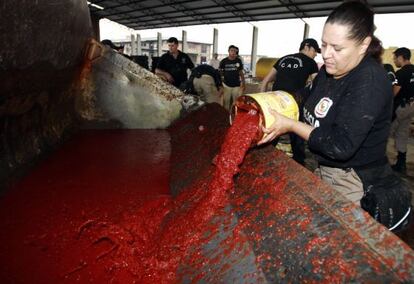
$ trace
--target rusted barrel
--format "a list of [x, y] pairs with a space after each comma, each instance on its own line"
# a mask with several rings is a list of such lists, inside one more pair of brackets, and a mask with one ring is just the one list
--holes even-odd
[[[407, 245], [381, 225], [377, 223], [365, 212], [334, 191], [310, 172], [271, 146], [252, 149], [246, 156], [238, 174], [235, 178], [235, 187], [226, 208], [228, 214], [218, 214], [214, 222], [222, 225], [202, 248], [193, 248], [205, 256], [204, 265], [199, 267], [189, 267], [184, 260], [181, 266], [183, 280], [197, 279], [201, 282], [214, 283], [218, 281], [238, 283], [282, 283], [323, 282], [336, 283], [363, 282], [383, 283], [414, 282], [414, 253]], [[221, 144], [227, 126], [228, 114], [217, 105], [211, 104], [193, 113], [170, 128], [172, 143], [172, 153], [171, 188], [175, 193], [184, 192], [193, 184], [202, 184], [211, 179], [211, 174], [214, 168], [214, 158]]]

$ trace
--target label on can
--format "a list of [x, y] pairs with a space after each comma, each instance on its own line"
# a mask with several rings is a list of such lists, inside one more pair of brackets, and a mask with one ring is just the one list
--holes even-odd
[[264, 117], [264, 126], [269, 127], [273, 124], [275, 120], [273, 116], [270, 112], [272, 110], [276, 111], [281, 114], [297, 121], [299, 117], [299, 110], [297, 105], [293, 96], [286, 92], [282, 91], [275, 91], [269, 92], [252, 94], [246, 95], [251, 97], [260, 105], [260, 109], [263, 113]]
[[[258, 110], [261, 117], [260, 124], [267, 128], [268, 128], [274, 123], [275, 119], [271, 112], [271, 110], [275, 111], [285, 116], [295, 120], [299, 120], [299, 111], [298, 106], [295, 100], [292, 95], [284, 91], [274, 91], [270, 92], [267, 92], [251, 94], [247, 94], [239, 97], [236, 102], [234, 109], [234, 115], [237, 115], [237, 111], [244, 110], [246, 111], [252, 108], [254, 108]], [[261, 132], [259, 139], [263, 138], [266, 136]]]

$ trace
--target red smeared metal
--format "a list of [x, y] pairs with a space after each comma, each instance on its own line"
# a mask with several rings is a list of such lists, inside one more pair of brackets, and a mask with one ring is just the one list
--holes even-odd
[[[45, 168], [38, 167], [35, 180], [44, 187], [46, 180], [49, 205], [42, 208], [45, 198], [38, 187], [34, 192], [23, 188], [21, 197], [14, 199], [14, 205], [28, 197], [33, 198], [24, 205], [35, 224], [26, 225], [25, 231], [32, 232], [23, 247], [29, 258], [35, 250], [43, 262], [35, 257], [31, 259], [35, 265], [26, 268], [26, 279], [60, 282], [64, 279], [71, 281], [109, 282], [130, 283], [137, 281], [143, 283], [184, 282], [184, 280], [216, 283], [228, 278], [230, 282], [258, 283], [263, 282], [341, 282], [358, 281], [395, 282], [413, 279], [413, 253], [391, 234], [378, 225], [365, 213], [355, 219], [362, 211], [344, 201], [307, 171], [270, 147], [251, 150], [244, 159], [236, 176], [234, 190], [228, 189], [231, 194], [227, 195], [218, 190], [221, 200], [209, 195], [209, 185], [215, 170], [212, 160], [218, 151], [217, 142], [223, 141], [227, 125], [221, 122], [223, 115], [216, 106], [209, 106], [193, 114], [190, 122], [183, 123], [171, 133], [173, 142], [172, 161], [181, 172], [172, 170], [171, 183], [178, 195], [173, 199], [162, 190], [152, 192], [149, 188], [151, 181], [146, 176], [158, 177], [157, 164], [153, 167], [137, 166], [137, 158], [130, 154], [136, 146], [145, 153], [149, 152], [132, 143], [129, 149], [124, 149], [131, 136], [124, 133], [115, 140], [108, 132], [89, 140], [89, 148], [81, 150], [81, 143], [64, 148], [57, 157], [66, 157], [64, 166], [56, 156]], [[198, 204], [205, 211], [213, 208], [201, 206], [202, 201], [216, 201], [216, 212], [206, 212], [211, 218], [201, 225], [195, 213]], [[0, 246], [21, 240], [21, 235], [8, 231], [16, 237], [13, 241], [0, 234]], [[84, 187], [93, 176], [96, 188]], [[184, 232], [182, 239], [175, 237], [172, 230]], [[79, 157], [96, 163], [75, 163]], [[178, 258], [170, 258], [168, 252], [174, 248]], [[22, 182], [28, 186], [35, 185], [33, 178]], [[110, 150], [102, 161], [102, 147]], [[16, 261], [10, 260], [3, 268], [10, 268]], [[8, 229], [17, 227], [0, 223], [2, 228]], [[166, 237], [160, 236], [159, 228], [166, 230]], [[216, 163], [227, 165], [226, 161], [216, 159]], [[2, 206], [0, 210], [2, 217], [7, 209]], [[189, 215], [194, 222], [183, 221]], [[253, 255], [253, 262], [243, 263]], [[59, 190], [63, 184], [68, 187], [65, 191]], [[198, 125], [205, 125], [201, 134]], [[118, 161], [120, 154], [125, 163]], [[169, 243], [166, 239], [174, 239], [174, 243]], [[135, 175], [138, 169], [143, 176]], [[54, 209], [53, 202], [61, 209]], [[194, 234], [187, 233], [194, 227]], [[154, 275], [158, 268], [161, 275]], [[175, 248], [173, 244], [184, 244]], [[189, 175], [191, 183], [185, 179]], [[179, 226], [176, 230], [173, 222]]]
[[[378, 260], [377, 254], [389, 255], [388, 248], [382, 242], [386, 236], [390, 237], [394, 246], [399, 250], [391, 253], [394, 260], [404, 255], [404, 262], [413, 263], [413, 253], [405, 245], [370, 218], [367, 214], [334, 192], [308, 171], [294, 163], [283, 154], [269, 147], [263, 147], [249, 151], [235, 180], [235, 188], [229, 199], [237, 216], [237, 225], [231, 229], [237, 231], [254, 251], [255, 255], [270, 254], [271, 260], [262, 257], [255, 263], [265, 273], [267, 282], [293, 281], [314, 282], [337, 280], [330, 276], [339, 273], [341, 278], [350, 281], [399, 281], [395, 279], [413, 279], [413, 268], [388, 268], [383, 260]], [[182, 142], [185, 146], [172, 145], [180, 153], [183, 160], [191, 156], [186, 154], [186, 149], [190, 149], [195, 145], [201, 148], [206, 147], [212, 141], [199, 139], [185, 141], [179, 129], [172, 134], [174, 140]], [[172, 174], [172, 184], [177, 186], [177, 191], [186, 189], [180, 186], [180, 180], [195, 174], [203, 180], [205, 172], [189, 167], [178, 175]], [[213, 159], [211, 155], [206, 157], [195, 157], [195, 163], [203, 159], [208, 162]], [[229, 241], [222, 243], [227, 254]], [[355, 269], [345, 264], [348, 262], [355, 264]], [[318, 274], [313, 274], [313, 270], [324, 269]], [[331, 266], [321, 266], [317, 263], [329, 263]], [[173, 159], [174, 163], [180, 164], [180, 160]], [[377, 233], [368, 232], [374, 227]], [[193, 124], [203, 124], [196, 119]], [[334, 261], [340, 259], [337, 266]], [[209, 152], [201, 152], [208, 156]], [[305, 246], [308, 252], [304, 253]], [[322, 240], [327, 240], [326, 245]]]
[[[162, 224], [156, 237], [148, 249], [155, 260], [145, 268], [145, 277], [141, 280], [147, 283], [170, 283], [176, 281], [176, 272], [180, 264], [189, 253], [190, 248], [195, 249], [190, 258], [192, 267], [199, 265], [204, 265], [209, 261], [198, 250], [211, 239], [203, 237], [210, 231], [218, 231], [211, 222], [212, 217], [225, 213], [224, 208], [228, 203], [228, 192], [233, 188], [233, 177], [238, 171], [238, 166], [242, 161], [258, 129], [258, 116], [245, 113], [236, 118], [233, 125], [228, 131], [216, 160], [216, 167], [213, 174], [213, 178], [209, 184], [204, 183], [205, 188], [200, 188], [200, 184], [196, 184], [197, 187], [187, 189], [173, 200], [173, 208]], [[225, 270], [231, 267], [226, 264], [220, 269]], [[203, 273], [196, 278], [201, 278], [205, 276]], [[227, 240], [227, 244], [232, 243]]]
[[[388, 270], [385, 265], [395, 266], [396, 265], [377, 257], [379, 247], [372, 247], [361, 235], [357, 228], [352, 227], [362, 221], [348, 218], [358, 209], [347, 204], [343, 206], [344, 212], [332, 209], [328, 211], [323, 199], [316, 194], [324, 194], [331, 203], [335, 198], [335, 193], [319, 182], [310, 187], [307, 185], [310, 180], [304, 170], [289, 166], [283, 168], [283, 159], [277, 159], [268, 150], [266, 155], [261, 155], [257, 152], [252, 151], [246, 158], [241, 169], [241, 173], [236, 183], [234, 199], [245, 198], [247, 204], [240, 205], [240, 199], [235, 207], [243, 219], [255, 220], [260, 216], [262, 222], [245, 222], [250, 225], [244, 230], [252, 232], [254, 236], [265, 236], [265, 238], [251, 238], [256, 255], [269, 251], [269, 244], [266, 239], [273, 239], [272, 262], [266, 262], [267, 258], [261, 258], [259, 264], [267, 275], [272, 275], [278, 279], [275, 275], [283, 275], [283, 279], [292, 281], [296, 280], [313, 282], [322, 280], [332, 282], [357, 280], [361, 281], [366, 277], [372, 281], [376, 279], [381, 282], [388, 281], [394, 277], [406, 277], [414, 272], [412, 268], [395, 273], [394, 269]], [[288, 181], [281, 193], [282, 205], [289, 210], [276, 210], [278, 214], [271, 216], [278, 204], [278, 197], [272, 195], [272, 188], [268, 186], [266, 180], [259, 182], [257, 177], [250, 174], [253, 166], [256, 172], [262, 173], [266, 172], [257, 168], [262, 166], [275, 169], [279, 172], [273, 178], [285, 177]], [[381, 232], [396, 245], [401, 252], [411, 254], [409, 262], [412, 262], [412, 251], [405, 251], [404, 246], [396, 237], [385, 230], [368, 217], [360, 227], [373, 226], [378, 227]], [[271, 199], [271, 202], [260, 202], [261, 197], [252, 202], [252, 198], [256, 193], [264, 199]], [[246, 216], [248, 206], [256, 206], [255, 211]], [[303, 265], [309, 261], [313, 267], [311, 270], [304, 269]], [[279, 263], [282, 267], [288, 265], [282, 274], [275, 263]], [[273, 227], [268, 226], [268, 215], [273, 219]], [[321, 223], [321, 229], [318, 228], [319, 218], [327, 220]], [[343, 200], [336, 199], [337, 207]], [[255, 194], [250, 191], [254, 184]], [[302, 178], [296, 178], [298, 173]], [[391, 258], [396, 260], [396, 254]], [[366, 214], [362, 213], [365, 219]]]

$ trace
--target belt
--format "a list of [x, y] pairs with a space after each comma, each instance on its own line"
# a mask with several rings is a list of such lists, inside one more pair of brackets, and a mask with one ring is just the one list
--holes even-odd
[[339, 169], [344, 171], [348, 173], [349, 172], [350, 172], [354, 169], [351, 167], [341, 167], [329, 166], [321, 164], [319, 164], [318, 167], [321, 168], [328, 168]]
[[322, 166], [323, 167], [338, 168], [343, 170], [347, 172], [351, 171], [352, 169], [361, 170], [370, 168], [374, 168], [380, 166], [382, 166], [388, 163], [388, 159], [387, 157], [383, 157], [383, 158], [374, 161], [364, 165], [352, 166], [344, 167], [329, 165], [323, 163], [319, 163], [318, 166], [320, 167]]

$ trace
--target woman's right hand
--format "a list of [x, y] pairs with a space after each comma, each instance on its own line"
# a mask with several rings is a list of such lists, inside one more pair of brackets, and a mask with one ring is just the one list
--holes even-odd
[[270, 109], [270, 114], [274, 117], [275, 121], [274, 122], [269, 128], [265, 128], [264, 126], [261, 126], [261, 129], [264, 134], [264, 138], [257, 143], [259, 145], [267, 143], [271, 141], [277, 137], [291, 131], [292, 127], [292, 126], [295, 122], [295, 121], [283, 115], [272, 109]]

